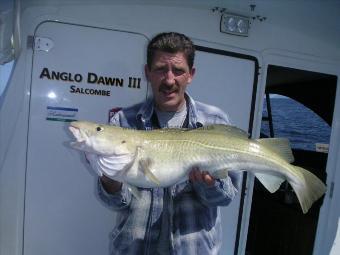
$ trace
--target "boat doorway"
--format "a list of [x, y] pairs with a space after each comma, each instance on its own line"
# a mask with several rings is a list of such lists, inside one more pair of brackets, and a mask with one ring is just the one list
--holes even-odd
[[[290, 140], [295, 160], [293, 164], [305, 168], [313, 173], [326, 183], [326, 169], [328, 154], [328, 146], [330, 142], [331, 124], [332, 123], [336, 92], [337, 76], [278, 66], [268, 65], [263, 115], [261, 129], [261, 137], [284, 137]], [[272, 194], [265, 189], [255, 178], [246, 250], [247, 255], [269, 254], [282, 255], [312, 255], [319, 216], [320, 208], [323, 202], [323, 197], [317, 201], [307, 213], [303, 214], [295, 194], [288, 183], [284, 182], [278, 191]]]

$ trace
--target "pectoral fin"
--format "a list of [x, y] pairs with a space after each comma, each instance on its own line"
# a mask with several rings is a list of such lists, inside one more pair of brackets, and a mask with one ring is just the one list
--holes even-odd
[[160, 186], [160, 182], [156, 176], [155, 176], [151, 170], [152, 162], [153, 161], [149, 158], [145, 158], [147, 159], [141, 159], [139, 162], [139, 164], [144, 173], [147, 177], [147, 178], [158, 186]]
[[258, 180], [263, 184], [266, 189], [272, 193], [276, 192], [277, 191], [284, 180], [284, 179], [277, 176], [270, 175], [266, 174], [256, 173], [255, 175]]

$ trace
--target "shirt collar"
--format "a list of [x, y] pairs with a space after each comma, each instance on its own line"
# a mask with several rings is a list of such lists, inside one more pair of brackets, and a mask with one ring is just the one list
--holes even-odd
[[[154, 110], [154, 102], [153, 97], [149, 97], [141, 107], [136, 115], [137, 121], [141, 121], [146, 125], [145, 123], [150, 123]], [[196, 128], [197, 126], [201, 126], [203, 122], [199, 120], [198, 115], [198, 114], [195, 102], [191, 96], [187, 93], [186, 92], [185, 96], [187, 103], [189, 118], [189, 128]]]
[[146, 121], [150, 121], [151, 118], [154, 110], [154, 102], [152, 97], [149, 97], [142, 105], [136, 115], [137, 121], [140, 120], [144, 122]]

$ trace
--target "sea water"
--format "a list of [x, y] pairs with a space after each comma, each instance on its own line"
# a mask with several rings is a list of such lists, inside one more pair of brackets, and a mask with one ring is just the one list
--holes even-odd
[[[270, 99], [273, 122], [274, 134], [275, 137], [282, 137], [289, 138], [292, 147], [294, 148], [315, 151], [316, 149], [316, 144], [329, 144], [331, 128], [325, 121], [310, 109], [292, 99], [284, 97]], [[269, 126], [267, 121], [262, 121], [261, 133], [269, 136]], [[265, 101], [263, 116], [268, 116]]]

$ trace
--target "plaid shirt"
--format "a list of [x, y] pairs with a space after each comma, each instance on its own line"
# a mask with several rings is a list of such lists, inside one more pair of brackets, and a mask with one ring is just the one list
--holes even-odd
[[[114, 194], [107, 194], [98, 180], [98, 187], [99, 195], [103, 201], [117, 211], [116, 226], [112, 232], [111, 254], [122, 254], [131, 255], [140, 254], [151, 255], [158, 254], [197, 255], [218, 254], [221, 244], [222, 238], [221, 219], [219, 207], [228, 205], [236, 194], [239, 184], [239, 176], [231, 174], [225, 179], [217, 179], [214, 186], [208, 186], [203, 183], [193, 183], [186, 181], [168, 188], [139, 189], [142, 195], [140, 200], [134, 198], [123, 183], [121, 191]], [[152, 129], [153, 102], [151, 99], [143, 103], [121, 110], [112, 117], [111, 124], [124, 127], [147, 130]], [[195, 128], [209, 124], [230, 124], [228, 116], [216, 107], [193, 101], [193, 99], [186, 95], [188, 108], [188, 128]]]

